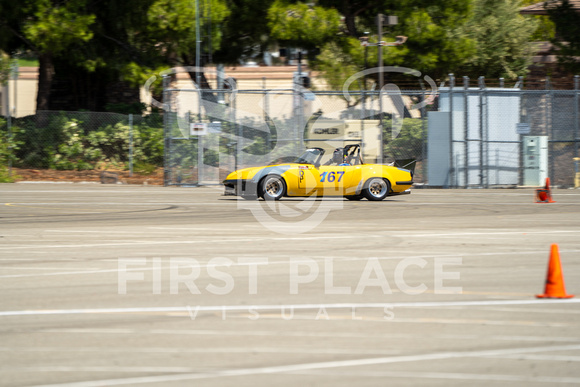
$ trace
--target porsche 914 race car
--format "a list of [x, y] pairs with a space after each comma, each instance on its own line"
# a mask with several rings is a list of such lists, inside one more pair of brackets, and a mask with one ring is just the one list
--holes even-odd
[[364, 164], [361, 155], [360, 145], [352, 144], [335, 150], [329, 160], [322, 164], [325, 149], [315, 147], [308, 149], [293, 162], [241, 169], [230, 173], [224, 181], [225, 195], [241, 196], [246, 199], [278, 200], [284, 197], [331, 196], [342, 196], [350, 200], [359, 200], [365, 198], [371, 201], [379, 201], [393, 195], [408, 194], [413, 183], [413, 171], [388, 165]]

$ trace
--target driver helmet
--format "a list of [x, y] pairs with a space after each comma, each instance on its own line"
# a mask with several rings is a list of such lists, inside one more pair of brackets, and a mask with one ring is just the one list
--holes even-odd
[[338, 165], [342, 163], [343, 163], [344, 155], [344, 149], [342, 148], [336, 148], [333, 153], [333, 163], [335, 163]]

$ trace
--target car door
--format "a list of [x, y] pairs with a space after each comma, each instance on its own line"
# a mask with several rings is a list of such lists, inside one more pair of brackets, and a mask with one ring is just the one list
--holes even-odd
[[359, 165], [342, 165], [340, 166], [324, 166], [319, 168], [319, 181], [325, 195], [331, 196], [346, 195], [354, 195], [361, 180], [363, 166]]
[[340, 196], [353, 193], [361, 178], [361, 165], [353, 166], [349, 165], [333, 166], [321, 166], [316, 168], [312, 165], [299, 165], [299, 188], [302, 195], [310, 195], [316, 191], [320, 194], [327, 196]]
[[313, 166], [315, 165], [298, 165], [298, 184], [300, 195], [304, 195], [308, 196], [318, 191], [320, 184], [320, 175], [318, 169]]

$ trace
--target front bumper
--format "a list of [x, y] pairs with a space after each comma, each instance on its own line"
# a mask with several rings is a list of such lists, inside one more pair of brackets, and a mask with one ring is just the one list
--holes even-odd
[[256, 195], [256, 189], [255, 184], [251, 180], [237, 179], [231, 180], [224, 180], [223, 183], [225, 188], [224, 191], [224, 196], [245, 196]]

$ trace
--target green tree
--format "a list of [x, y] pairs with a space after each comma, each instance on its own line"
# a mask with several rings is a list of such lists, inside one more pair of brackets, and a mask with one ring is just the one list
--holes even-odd
[[[399, 24], [384, 28], [383, 40], [393, 41], [395, 36], [400, 35], [408, 36], [408, 42], [402, 46], [383, 48], [383, 65], [393, 65], [414, 68], [433, 77], [440, 77], [467, 62], [474, 51], [474, 42], [466, 33], [465, 28], [471, 9], [471, 2], [462, 0], [411, 0], [404, 2], [387, 0], [374, 2], [355, 0], [346, 0], [338, 3], [328, 0], [320, 0], [317, 7], [309, 7], [301, 3], [285, 1], [276, 1], [268, 14], [274, 37], [288, 41], [306, 48], [316, 46], [320, 48], [321, 55], [311, 64], [324, 73], [327, 81], [333, 89], [339, 88], [346, 79], [355, 72], [365, 68], [365, 58], [367, 67], [375, 67], [378, 58], [377, 47], [369, 47], [366, 54], [358, 39], [368, 31], [371, 44], [378, 41], [376, 22], [376, 14], [397, 15]], [[322, 15], [319, 23], [312, 23], [315, 14]], [[336, 22], [343, 19], [343, 23]]]
[[270, 30], [267, 23], [267, 15], [273, 0], [227, 0], [226, 2], [230, 13], [219, 26], [221, 30], [223, 44], [219, 47], [215, 47], [214, 57], [214, 63], [236, 64], [258, 56], [273, 46], [275, 42], [270, 35]]
[[[62, 0], [25, 0], [18, 6], [10, 0], [0, 0], [0, 47], [9, 53], [21, 49], [31, 50], [38, 55], [40, 65], [37, 110], [50, 109], [51, 82], [56, 78], [78, 85], [75, 92], [79, 93], [72, 100], [79, 102], [70, 108], [98, 110], [121, 103], [129, 103], [138, 101], [109, 101], [112, 90], [120, 87], [119, 80], [127, 82], [136, 90], [154, 73], [158, 73], [160, 69], [178, 65], [195, 65], [195, 59], [195, 8], [192, 0]], [[201, 28], [203, 37], [206, 54], [220, 47], [222, 38], [221, 25], [230, 13], [225, 0], [201, 1]], [[211, 50], [207, 43], [211, 40]], [[138, 99], [138, 91], [134, 93]]]
[[[526, 17], [530, 19], [536, 20], [537, 24], [537, 28], [531, 38], [532, 41], [551, 41], [555, 36], [555, 25], [548, 15], [527, 15]], [[522, 7], [537, 4], [539, 0], [522, 0]]]
[[532, 62], [533, 48], [531, 38], [538, 27], [538, 21], [520, 15], [519, 11], [522, 5], [520, 0], [475, 0], [475, 4], [473, 16], [468, 24], [469, 35], [476, 41], [476, 52], [470, 59], [468, 65], [460, 68], [468, 75], [495, 78], [503, 77], [511, 80], [520, 75], [525, 75], [529, 66]]
[[2, 51], [0, 49], [0, 86], [4, 85], [8, 80], [10, 75], [11, 68], [10, 57]]
[[166, 53], [167, 59], [175, 64], [195, 64], [195, 51], [197, 39], [202, 40], [204, 51], [203, 56], [206, 61], [209, 53], [220, 47], [222, 40], [220, 25], [230, 13], [225, 1], [221, 0], [202, 1], [199, 8], [200, 32], [200, 37], [196, 37], [196, 9], [192, 0], [156, 0], [147, 11], [147, 30], [151, 38], [156, 41], [160, 53]]
[[[221, 46], [223, 36], [220, 26], [230, 14], [230, 10], [224, 0], [199, 1], [199, 17], [197, 17], [195, 3], [190, 0], [156, 0], [147, 11], [148, 24], [147, 31], [158, 50], [158, 55], [164, 59], [165, 63], [175, 66], [179, 65], [190, 66], [196, 66], [196, 46], [198, 39], [201, 43], [202, 52], [198, 62], [203, 66], [209, 62], [211, 54]], [[196, 36], [196, 18], [199, 19], [200, 36]], [[202, 78], [202, 87], [210, 88], [203, 73]], [[195, 81], [197, 76], [196, 72], [190, 72], [190, 77]]]
[[5, 33], [12, 36], [12, 40], [3, 41], [14, 46], [14, 40], [19, 40], [20, 45], [27, 47], [38, 55], [39, 63], [39, 79], [37, 99], [37, 110], [48, 110], [50, 91], [54, 75], [54, 58], [65, 53], [67, 49], [72, 45], [89, 41], [93, 35], [89, 28], [96, 16], [84, 12], [86, 4], [84, 0], [69, 0], [65, 1], [47, 0], [28, 0], [16, 5], [4, 1], [1, 6], [1, 29], [0, 34]]
[[549, 4], [553, 2], [545, 3], [551, 5], [548, 9], [548, 14], [550, 18], [554, 23], [556, 27], [556, 35], [552, 42], [556, 48], [558, 53], [558, 61], [563, 67], [569, 71], [576, 73], [580, 71], [580, 63], [577, 58], [580, 56], [580, 14], [577, 9], [573, 8], [569, 0], [563, 0], [557, 4]]
[[305, 48], [314, 48], [334, 39], [339, 31], [340, 25], [340, 15], [336, 9], [309, 5], [302, 3], [291, 3], [285, 0], [276, 0], [268, 10], [268, 23], [272, 36], [279, 40], [294, 46]]

